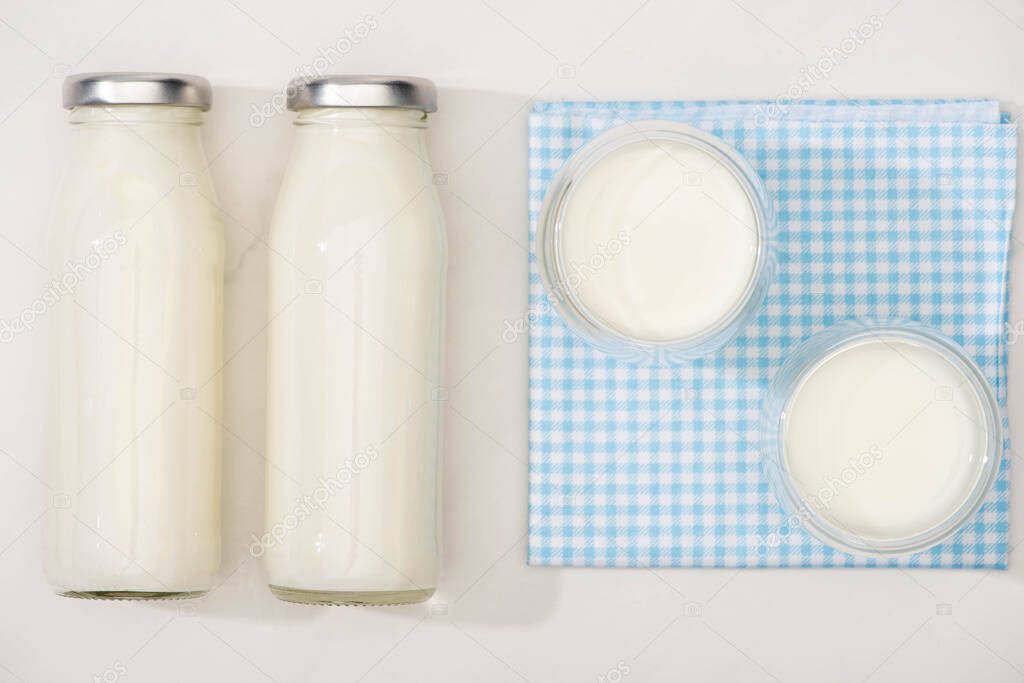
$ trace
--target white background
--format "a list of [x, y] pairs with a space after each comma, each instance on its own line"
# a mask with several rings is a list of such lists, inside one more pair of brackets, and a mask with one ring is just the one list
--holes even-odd
[[[48, 321], [0, 349], [0, 680], [31, 681], [352, 681], [588, 681], [647, 680], [855, 681], [1024, 679], [1024, 556], [1012, 556], [1010, 571], [591, 570], [526, 568], [526, 342], [503, 343], [504, 321], [521, 317], [526, 308], [526, 115], [537, 98], [767, 98], [783, 94], [799, 73], [875, 14], [883, 28], [804, 95], [808, 97], [996, 97], [1016, 116], [1024, 104], [1024, 4], [1018, 0], [882, 0], [862, 3], [782, 2], [522, 2], [515, 0], [371, 0], [276, 3], [269, 0], [129, 0], [93, 4], [4, 0], [0, 4], [0, 274], [0, 318], [15, 317], [43, 291], [45, 224], [68, 137], [59, 97], [60, 79], [70, 71], [151, 70], [199, 73], [213, 81], [216, 99], [204, 133], [214, 179], [227, 214], [225, 375], [224, 496], [225, 543], [220, 585], [204, 600], [153, 604], [87, 602], [56, 597], [41, 574], [41, 518], [49, 493], [45, 480]], [[265, 235], [291, 136], [289, 112], [252, 127], [250, 106], [267, 102], [286, 81], [369, 16], [378, 26], [330, 68], [336, 72], [420, 74], [438, 82], [441, 102], [429, 136], [450, 236], [445, 506], [445, 575], [433, 604], [386, 609], [302, 607], [272, 599], [259, 563], [247, 555], [248, 538], [261, 527], [266, 253], [256, 235]], [[1012, 544], [1022, 540], [1020, 475], [1015, 474]], [[1011, 361], [1011, 410], [1020, 383]]]

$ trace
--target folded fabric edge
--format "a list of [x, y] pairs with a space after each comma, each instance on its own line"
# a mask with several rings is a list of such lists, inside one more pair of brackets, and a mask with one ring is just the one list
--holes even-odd
[[863, 563], [841, 564], [825, 564], [803, 563], [767, 565], [753, 564], [664, 564], [605, 564], [564, 562], [561, 558], [551, 558], [559, 561], [544, 561], [536, 558], [528, 557], [525, 565], [532, 567], [608, 569], [682, 569], [705, 570], [727, 569], [762, 570], [766, 571], [800, 569], [840, 570], [847, 569], [861, 569], [903, 571], [908, 569], [935, 570], [990, 571], [1008, 571], [1008, 561], [1004, 558], [989, 564], [981, 563], [968, 565], [956, 564], [871, 564]]
[[866, 100], [809, 100], [782, 105], [772, 100], [754, 100], [632, 101], [536, 101], [531, 109], [534, 114], [588, 113], [598, 115], [629, 113], [632, 119], [637, 111], [643, 112], [645, 117], [657, 118], [661, 114], [693, 113], [706, 109], [711, 117], [718, 119], [751, 119], [758, 123], [791, 120], [846, 120], [860, 118], [866, 120], [927, 120], [990, 123], [1008, 122], [1000, 110], [998, 100], [988, 99], [964, 100], [945, 99], [927, 100]]

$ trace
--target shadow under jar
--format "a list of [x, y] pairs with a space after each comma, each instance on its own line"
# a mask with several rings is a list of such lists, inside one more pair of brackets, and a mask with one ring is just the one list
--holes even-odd
[[322, 604], [380, 605], [420, 602], [434, 594], [440, 569], [440, 474], [442, 346], [446, 260], [445, 231], [426, 148], [427, 113], [435, 110], [435, 87], [424, 79], [363, 76], [329, 76], [289, 86], [289, 108], [298, 111], [293, 148], [273, 218], [270, 236], [265, 535], [253, 550], [262, 555], [273, 593], [285, 601]]
[[57, 195], [50, 233], [51, 268], [57, 288], [53, 434], [47, 471], [52, 492], [46, 523], [45, 570], [51, 586], [62, 595], [90, 598], [157, 599], [201, 596], [212, 587], [220, 564], [220, 529], [222, 309], [224, 249], [223, 228], [201, 141], [202, 112], [210, 107], [210, 85], [197, 76], [139, 73], [74, 74], [64, 82], [64, 106], [70, 109], [70, 157]]

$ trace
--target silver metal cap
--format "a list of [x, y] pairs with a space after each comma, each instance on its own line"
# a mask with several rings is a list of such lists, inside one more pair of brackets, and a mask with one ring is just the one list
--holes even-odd
[[297, 111], [308, 108], [331, 107], [386, 108], [417, 109], [426, 112], [436, 112], [436, 89], [432, 81], [424, 78], [410, 77], [362, 75], [328, 75], [308, 81], [300, 77], [292, 80], [286, 89], [288, 110]]
[[210, 109], [212, 97], [210, 82], [199, 76], [183, 74], [131, 72], [110, 72], [106, 73], [86, 73], [69, 75], [63, 82], [63, 106], [68, 109], [88, 105], [119, 105], [146, 104], [197, 107], [204, 111]]

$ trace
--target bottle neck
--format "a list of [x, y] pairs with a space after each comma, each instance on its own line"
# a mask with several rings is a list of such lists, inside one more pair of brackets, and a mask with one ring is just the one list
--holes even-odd
[[70, 111], [69, 120], [71, 124], [70, 147], [70, 158], [78, 173], [100, 165], [112, 172], [133, 173], [153, 177], [167, 171], [176, 177], [183, 172], [197, 177], [205, 172], [206, 165], [201, 136], [202, 113], [198, 108], [166, 105], [117, 105], [113, 106], [81, 106]]
[[203, 113], [199, 108], [193, 107], [166, 105], [92, 105], [75, 107], [69, 113], [69, 122], [74, 125], [113, 124], [119, 125], [128, 124], [145, 124], [199, 126], [203, 121]]
[[330, 107], [328, 108], [312, 108], [301, 110], [295, 120], [295, 126], [316, 125], [323, 125], [337, 127], [387, 127], [425, 129], [427, 125], [427, 113], [416, 109], [398, 108], [342, 108]]
[[426, 143], [427, 114], [419, 110], [392, 108], [315, 108], [300, 111], [295, 121], [296, 131], [293, 158], [298, 163], [311, 168], [327, 168], [334, 164], [379, 163], [386, 159], [388, 164], [415, 164], [429, 170], [428, 153]]

